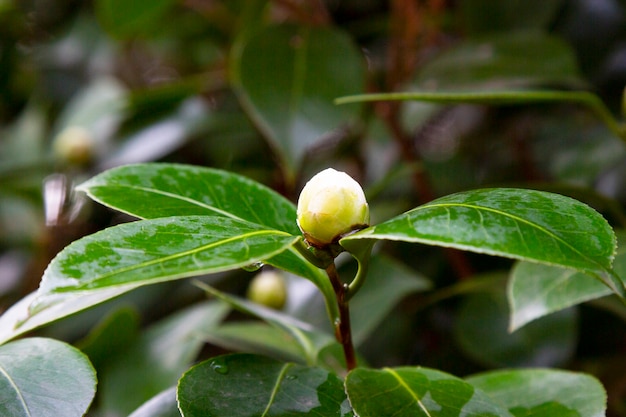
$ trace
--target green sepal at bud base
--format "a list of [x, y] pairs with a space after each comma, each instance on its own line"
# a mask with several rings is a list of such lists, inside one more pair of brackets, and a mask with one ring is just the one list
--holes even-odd
[[326, 247], [350, 232], [369, 226], [369, 208], [363, 191], [360, 185], [352, 178], [348, 174], [329, 168], [312, 177], [304, 187], [299, 197], [297, 209], [297, 223], [305, 238], [310, 245], [317, 247]]
[[359, 290], [365, 281], [369, 268], [370, 260], [373, 247], [376, 242], [375, 240], [363, 239], [356, 239], [354, 240], [342, 240], [338, 243], [357, 261], [358, 267], [357, 272], [353, 280], [349, 283], [345, 297], [346, 301], [353, 297]]

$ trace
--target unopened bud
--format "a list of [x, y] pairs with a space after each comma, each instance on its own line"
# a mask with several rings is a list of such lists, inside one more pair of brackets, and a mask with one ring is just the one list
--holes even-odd
[[272, 270], [268, 271], [264, 271], [256, 275], [251, 282], [248, 288], [247, 295], [248, 299], [262, 305], [275, 309], [281, 309], [284, 305], [286, 301], [287, 293], [285, 281], [282, 275], [275, 271]]
[[94, 140], [89, 131], [81, 127], [71, 126], [60, 132], [54, 140], [53, 149], [55, 156], [65, 162], [75, 165], [84, 165], [92, 160], [94, 152]]
[[369, 223], [369, 208], [363, 191], [360, 185], [352, 178], [348, 174], [329, 168], [313, 176], [304, 187], [299, 197], [297, 211], [297, 222], [299, 227], [308, 243], [317, 247], [323, 247], [329, 245], [351, 231], [366, 227]]

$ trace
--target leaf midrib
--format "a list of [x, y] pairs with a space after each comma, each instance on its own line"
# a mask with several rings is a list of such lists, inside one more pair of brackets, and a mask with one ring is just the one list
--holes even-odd
[[1, 363], [0, 364], [0, 374], [1, 374], [8, 380], [10, 384], [14, 389], [18, 396], [20, 401], [23, 406], [24, 410], [27, 414], [27, 416], [32, 416], [32, 415], [28, 406], [19, 388], [13, 379], [9, 374]]
[[[92, 280], [82, 285], [75, 286], [61, 287], [54, 288], [51, 292], [61, 293], [69, 291], [84, 290], [92, 289], [94, 284], [115, 275], [139, 269], [186, 256], [195, 254], [208, 249], [235, 241], [260, 235], [268, 234], [272, 234], [288, 236], [293, 236], [288, 233], [276, 230], [259, 230], [210, 243], [202, 246], [156, 259], [132, 265], [103, 274]], [[127, 284], [123, 282], [121, 285]]]
[[582, 258], [589, 261], [591, 263], [597, 265], [602, 271], [606, 271], [606, 268], [597, 261], [587, 256], [558, 236], [547, 229], [537, 224], [515, 215], [494, 209], [490, 207], [480, 206], [461, 203], [449, 203], [441, 204], [438, 203], [434, 204], [429, 204], [424, 207], [444, 207], [448, 206], [452, 207], [456, 206], [474, 209], [478, 211], [482, 210], [498, 214], [529, 226], [544, 233], [550, 237], [564, 245]]
[[[597, 271], [609, 272], [608, 267], [603, 266], [597, 261], [587, 256], [561, 238], [548, 230], [535, 223], [511, 214], [488, 207], [471, 205], [462, 203], [440, 203], [428, 204], [418, 207], [405, 214], [409, 218], [411, 212], [420, 211], [435, 207], [456, 207], [454, 206], [469, 208], [479, 211], [482, 210], [492, 212], [527, 225], [551, 237], [558, 242], [571, 250], [583, 259], [598, 267]], [[362, 239], [373, 238], [367, 233], [361, 234], [357, 233], [343, 239]], [[422, 242], [428, 242], [433, 240], [421, 238]], [[556, 265], [566, 266], [572, 268], [576, 267], [557, 263]], [[376, 225], [371, 232], [376, 233]], [[580, 270], [587, 270], [587, 268], [576, 268]], [[534, 259], [524, 257], [520, 259]], [[465, 245], [468, 249], [471, 246]], [[393, 237], [393, 235], [388, 236]]]
[[271, 408], [274, 403], [275, 398], [282, 382], [285, 379], [287, 371], [293, 366], [293, 363], [286, 363], [282, 366], [281, 370], [278, 374], [268, 401], [268, 403], [261, 416], [262, 417], [267, 417], [269, 412]]
[[[237, 220], [246, 221], [247, 220], [228, 212], [213, 206], [205, 204], [198, 200], [154, 188], [129, 185], [115, 185], [115, 187], [131, 189], [161, 195], [177, 200], [185, 201], [186, 202], [219, 214], [222, 216]], [[144, 218], [143, 216], [139, 216], [132, 211], [114, 206], [103, 200], [93, 193], [93, 190], [99, 188], [99, 186], [85, 189], [85, 192], [92, 198], [107, 206], [123, 212], [137, 217]], [[103, 188], [111, 188], [113, 187], [106, 186]]]
[[421, 401], [421, 400], [398, 373], [394, 370], [386, 367], [382, 369], [389, 373], [395, 378], [402, 388], [404, 388], [415, 401], [423, 412], [429, 417], [432, 417], [425, 405]]

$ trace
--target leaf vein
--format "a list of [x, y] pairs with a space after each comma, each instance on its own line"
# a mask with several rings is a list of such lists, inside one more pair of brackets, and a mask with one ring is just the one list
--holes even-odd
[[291, 363], [287, 363], [283, 365], [277, 377], [269, 399], [266, 407], [262, 414], [262, 417], [268, 416], [269, 411], [274, 402], [275, 398], [277, 394], [281, 384], [284, 379], [289, 368], [294, 365]]
[[15, 390], [18, 396], [20, 401], [23, 405], [24, 409], [28, 416], [32, 416], [32, 415], [24, 398], [21, 393], [20, 389], [19, 388], [13, 379], [1, 364], [0, 365], [0, 374], [4, 375], [11, 385]]
[[[154, 188], [137, 186], [133, 185], [125, 185], [122, 187], [126, 188], [152, 193], [168, 197], [186, 202], [201, 207], [219, 214], [223, 216], [228, 217], [233, 219], [245, 221], [247, 219], [240, 218], [240, 217], [211, 205], [206, 204], [198, 200], [173, 193], [161, 190]], [[92, 196], [95, 200], [101, 201], [94, 196]], [[207, 189], [211, 192], [211, 186]], [[119, 207], [118, 210], [123, 211]]]
[[[292, 236], [288, 233], [276, 230], [259, 230], [210, 243], [185, 251], [139, 263], [111, 271], [109, 273], [103, 274], [92, 280], [82, 285], [78, 285], [78, 289], [88, 289], [97, 282], [118, 274], [127, 272], [158, 264], [162, 267], [163, 263], [169, 261], [191, 255], [195, 256], [200, 252], [229, 243], [238, 240], [242, 240], [245, 244], [245, 239], [255, 236], [267, 234], [274, 234], [288, 236]], [[63, 292], [68, 287], [60, 287], [53, 290], [56, 292]], [[246, 245], [249, 252], [249, 245]], [[74, 290], [77, 287], [70, 287]]]
[[601, 270], [606, 271], [607, 269], [596, 261], [580, 251], [559, 236], [537, 224], [515, 215], [488, 207], [461, 203], [436, 203], [434, 204], [428, 204], [417, 209], [426, 209], [432, 207], [440, 207], [444, 208], [451, 207], [463, 207], [478, 210], [482, 210], [498, 214], [502, 216], [507, 217], [517, 222], [525, 224], [539, 231], [544, 233], [560, 243], [591, 263], [599, 266]]
[[383, 368], [383, 370], [391, 374], [398, 382], [409, 394], [415, 401], [422, 410], [428, 417], [432, 417], [428, 410], [415, 393], [407, 384], [397, 372], [390, 368]]

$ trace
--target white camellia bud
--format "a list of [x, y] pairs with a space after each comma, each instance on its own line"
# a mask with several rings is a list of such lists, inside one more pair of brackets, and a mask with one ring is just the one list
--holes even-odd
[[308, 243], [317, 247], [323, 247], [329, 245], [348, 232], [366, 227], [369, 223], [369, 208], [363, 191], [360, 185], [352, 178], [348, 174], [329, 168], [312, 177], [304, 187], [299, 197], [297, 209], [297, 222], [299, 227]]

